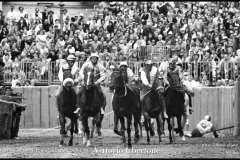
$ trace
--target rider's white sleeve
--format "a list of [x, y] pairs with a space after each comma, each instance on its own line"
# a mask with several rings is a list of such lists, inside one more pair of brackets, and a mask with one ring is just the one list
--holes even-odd
[[105, 80], [106, 78], [106, 69], [102, 64], [98, 63], [99, 66], [100, 78], [97, 80], [99, 83]]
[[148, 85], [149, 83], [147, 79], [146, 74], [144, 71], [141, 71], [141, 74], [140, 74], [142, 82], [144, 85]]
[[82, 66], [79, 72], [79, 79], [82, 80], [84, 79], [84, 72], [83, 74], [86, 64], [87, 66], [87, 62], [85, 62]]
[[63, 80], [63, 75], [62, 66], [61, 66], [58, 73], [58, 77], [62, 84]]

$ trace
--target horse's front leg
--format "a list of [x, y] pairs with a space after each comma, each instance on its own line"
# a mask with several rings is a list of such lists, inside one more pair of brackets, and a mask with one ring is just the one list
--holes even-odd
[[180, 134], [179, 133], [180, 137], [182, 137], [182, 140], [185, 141], [186, 139], [183, 132], [182, 120], [182, 116], [180, 115], [181, 116], [177, 116], [178, 130]]
[[121, 125], [121, 132], [122, 138], [124, 145], [126, 143], [125, 130], [125, 124], [124, 117], [119, 117]]
[[60, 148], [64, 143], [64, 138], [66, 133], [65, 128], [65, 119], [64, 115], [60, 113], [59, 115], [60, 127], [61, 127], [60, 130], [60, 136], [61, 134], [60, 143]]
[[100, 139], [102, 138], [101, 131], [101, 116], [100, 112], [99, 112], [96, 117], [96, 124], [98, 136], [99, 140]]
[[132, 120], [132, 116], [133, 115], [127, 117], [127, 126], [128, 140], [128, 148], [132, 148], [131, 139], [131, 124]]
[[88, 148], [91, 144], [89, 139], [90, 135], [90, 132], [88, 124], [88, 117], [84, 117], [82, 121], [83, 122], [84, 130], [85, 135], [86, 134], [83, 138], [83, 144], [86, 144], [87, 142], [87, 146]]
[[136, 114], [134, 114], [134, 120], [135, 134], [135, 138], [134, 136], [135, 143], [137, 143], [140, 137], [139, 134], [139, 130], [138, 126], [141, 125], [140, 122], [140, 116]]
[[159, 137], [159, 143], [162, 142], [161, 137], [161, 136], [163, 132], [163, 117], [161, 112], [157, 117], [156, 119], [157, 125], [157, 130]]
[[171, 117], [167, 118], [168, 127], [169, 133], [169, 141], [170, 139], [169, 143], [173, 143], [172, 133], [172, 129], [171, 120], [170, 119], [172, 118], [169, 118]]
[[72, 146], [73, 144], [73, 137], [74, 127], [77, 127], [75, 126], [77, 122], [77, 119], [76, 118], [72, 118], [71, 121], [70, 125], [71, 123], [70, 133], [70, 139], [68, 145], [68, 146]]
[[92, 120], [92, 126], [90, 136], [90, 138], [94, 138], [93, 137], [94, 132], [96, 121], [94, 117]]
[[144, 124], [147, 135], [147, 143], [150, 144], [149, 130], [148, 121], [151, 121], [145, 117], [147, 116], [144, 116], [144, 120], [145, 118], [144, 123]]
[[121, 133], [118, 129], [118, 124], [119, 118], [114, 111], [114, 130], [113, 128], [114, 132], [115, 133], [120, 136], [121, 136]]

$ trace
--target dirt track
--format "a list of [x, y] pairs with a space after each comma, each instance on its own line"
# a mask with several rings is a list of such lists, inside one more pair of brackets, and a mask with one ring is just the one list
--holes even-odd
[[[178, 136], [176, 139], [175, 144], [169, 144], [168, 136], [162, 136], [163, 142], [159, 145], [157, 136], [151, 138], [151, 144], [147, 146], [145, 132], [143, 130], [143, 138], [135, 145], [132, 138], [133, 145], [132, 149], [126, 149], [120, 138], [114, 134], [112, 130], [103, 130], [103, 138], [101, 139], [93, 138], [91, 142], [93, 146], [86, 148], [82, 143], [82, 138], [75, 136], [74, 140], [74, 144], [71, 148], [67, 146], [59, 147], [59, 130], [57, 129], [50, 130], [42, 129], [21, 129], [19, 133], [20, 139], [8, 140], [0, 140], [0, 158], [240, 158], [240, 137], [228, 137], [221, 134], [219, 139], [212, 138], [212, 134], [208, 134], [201, 138], [189, 138], [185, 141], [182, 141]], [[65, 142], [66, 144], [69, 138], [65, 138]]]

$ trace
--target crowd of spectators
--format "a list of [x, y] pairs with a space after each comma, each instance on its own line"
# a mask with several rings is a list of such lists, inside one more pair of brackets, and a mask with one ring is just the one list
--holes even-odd
[[[101, 62], [115, 61], [144, 61], [152, 53], [143, 54], [143, 48], [149, 46], [168, 46], [172, 51], [164, 55], [160, 64], [160, 68], [164, 71], [167, 66], [167, 61], [169, 57], [175, 56], [181, 66], [182, 65], [184, 72], [191, 72], [190, 75], [197, 81], [207, 85], [217, 82], [218, 85], [223, 79], [225, 84], [227, 80], [235, 80], [239, 69], [237, 65], [240, 61], [240, 9], [239, 2], [216, 1], [210, 2], [163, 2], [159, 1], [155, 2], [142, 2], [132, 1], [118, 2], [100, 2], [93, 15], [86, 17], [81, 13], [73, 17], [68, 16], [68, 10], [64, 8], [63, 23], [63, 32], [61, 35], [60, 26], [60, 18], [52, 11], [46, 7], [41, 12], [37, 7], [34, 13], [30, 13], [21, 6], [18, 9], [11, 5], [11, 10], [7, 13], [0, 12], [0, 55], [5, 65], [5, 77], [9, 77], [15, 83], [25, 84], [26, 79], [35, 80], [37, 81], [44, 77], [48, 77], [49, 63], [55, 62], [53, 71], [57, 71], [58, 67], [67, 62], [64, 59], [70, 54], [74, 54], [79, 61], [85, 61], [89, 55], [93, 52], [99, 53]], [[21, 62], [25, 62], [23, 67]]]

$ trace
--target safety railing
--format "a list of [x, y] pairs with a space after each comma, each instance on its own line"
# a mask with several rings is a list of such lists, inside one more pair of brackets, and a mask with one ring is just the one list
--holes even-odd
[[[219, 64], [216, 64], [212, 62], [189, 62], [187, 63], [183, 63], [181, 64], [183, 71], [183, 73], [187, 73], [193, 77], [197, 81], [205, 83], [210, 82], [215, 82], [220, 79], [226, 79], [235, 81], [239, 75], [240, 71], [240, 63], [232, 63], [228, 62]], [[19, 74], [21, 73], [21, 80], [22, 84], [25, 80], [34, 80], [35, 82], [39, 82], [48, 85], [57, 84], [61, 84], [58, 77], [59, 67], [55, 62], [48, 63], [48, 66], [38, 66], [33, 62], [21, 62], [20, 66], [22, 70], [14, 74], [9, 67], [5, 68], [4, 77], [4, 83], [12, 83], [13, 80], [20, 78]], [[133, 70], [134, 74], [140, 76], [140, 70], [144, 65], [145, 61], [128, 61], [128, 66]], [[110, 66], [112, 65], [115, 67], [119, 66], [120, 62], [118, 61], [105, 61], [101, 63], [103, 64], [107, 70], [110, 70]], [[155, 61], [153, 65], [159, 68], [161, 64], [161, 61]], [[84, 61], [78, 61], [77, 64], [79, 68], [83, 65]], [[161, 69], [164, 71], [166, 70], [166, 66]]]

